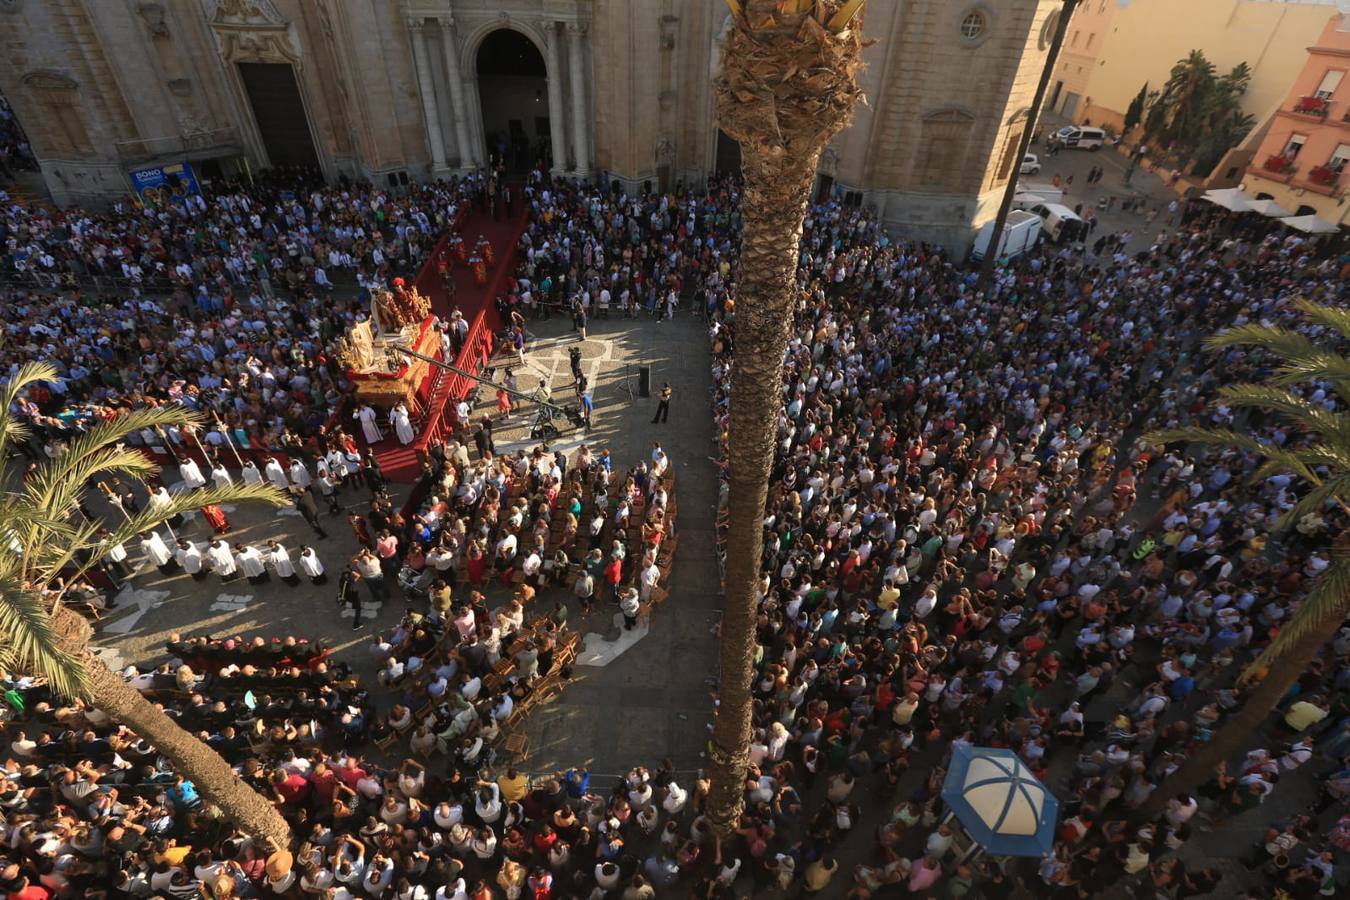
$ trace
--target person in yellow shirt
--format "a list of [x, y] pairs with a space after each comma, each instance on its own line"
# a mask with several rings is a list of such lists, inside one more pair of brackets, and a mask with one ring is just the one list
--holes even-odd
[[804, 879], [806, 891], [813, 894], [823, 891], [827, 886], [839, 868], [838, 863], [832, 857], [827, 855], [811, 863], [805, 870]]
[[1303, 732], [1312, 725], [1322, 720], [1328, 716], [1329, 710], [1321, 705], [1322, 701], [1315, 696], [1305, 700], [1301, 700], [1291, 705], [1284, 718], [1285, 725], [1295, 732]]
[[513, 768], [509, 768], [506, 774], [496, 779], [503, 798], [507, 802], [520, 802], [526, 795], [529, 785], [528, 778]]
[[887, 581], [883, 587], [877, 598], [876, 605], [882, 610], [889, 610], [895, 608], [901, 595], [901, 591], [890, 581]]
[[168, 838], [164, 847], [151, 857], [156, 862], [163, 862], [172, 867], [181, 866], [193, 851], [193, 847], [189, 845], [178, 845], [176, 839]]

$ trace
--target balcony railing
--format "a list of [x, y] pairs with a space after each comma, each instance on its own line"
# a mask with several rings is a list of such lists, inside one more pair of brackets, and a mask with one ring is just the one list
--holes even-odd
[[1263, 163], [1262, 167], [1265, 171], [1280, 175], [1289, 175], [1293, 173], [1295, 169], [1295, 165], [1292, 159], [1279, 154], [1268, 157]]
[[1312, 184], [1324, 187], [1334, 187], [1338, 183], [1340, 172], [1328, 165], [1312, 167], [1307, 173], [1307, 180]]
[[1293, 107], [1293, 112], [1303, 115], [1325, 118], [1328, 113], [1330, 102], [1325, 98], [1314, 96], [1306, 96], [1299, 99]]
[[204, 129], [171, 136], [116, 142], [114, 146], [119, 157], [125, 162], [136, 162], [170, 156], [182, 156], [199, 154], [207, 150], [237, 148], [238, 142], [235, 129], [231, 128]]

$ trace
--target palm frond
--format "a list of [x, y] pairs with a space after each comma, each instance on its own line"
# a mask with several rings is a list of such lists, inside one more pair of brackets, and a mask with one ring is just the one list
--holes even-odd
[[146, 454], [139, 449], [113, 446], [103, 448], [78, 456], [68, 453], [61, 456], [44, 466], [25, 484], [25, 492], [36, 507], [51, 509], [68, 507], [86, 488], [102, 476], [127, 474], [138, 480], [143, 480], [157, 473], [160, 467]]
[[[169, 503], [154, 507], [148, 505], [135, 515], [113, 528], [108, 524], [110, 535], [106, 542], [87, 540], [83, 546], [65, 548], [54, 561], [50, 560], [43, 565], [43, 573], [52, 577], [68, 566], [75, 566], [73, 580], [100, 563], [113, 546], [131, 541], [142, 533], [154, 530], [177, 515], [195, 511], [206, 505], [234, 504], [248, 502], [264, 502], [274, 506], [290, 505], [286, 495], [272, 484], [253, 485], [234, 484], [220, 487], [207, 487], [173, 496]], [[85, 554], [83, 561], [77, 563], [81, 551]]]
[[1350, 472], [1333, 477], [1318, 485], [1281, 516], [1278, 527], [1283, 530], [1293, 526], [1306, 515], [1321, 511], [1329, 500], [1342, 504], [1350, 503]]
[[1350, 417], [1329, 411], [1283, 388], [1261, 384], [1236, 384], [1222, 387], [1217, 393], [1215, 401], [1236, 408], [1249, 408], [1268, 409], [1276, 412], [1331, 441], [1338, 442], [1350, 446]]
[[1350, 340], [1350, 309], [1322, 304], [1304, 299], [1298, 302], [1297, 306], [1304, 315], [1317, 324], [1335, 331], [1345, 339]]
[[1339, 552], [1333, 555], [1331, 565], [1317, 578], [1313, 587], [1295, 613], [1258, 657], [1242, 672], [1241, 680], [1246, 681], [1273, 664], [1288, 653], [1299, 640], [1311, 633], [1341, 622], [1350, 614], [1350, 555]]
[[91, 459], [102, 460], [102, 471], [121, 470], [140, 478], [156, 470], [154, 464], [146, 455], [124, 443], [129, 434], [145, 430], [156, 430], [166, 427], [201, 424], [202, 416], [181, 406], [174, 405], [130, 411], [110, 421], [99, 423], [69, 442], [67, 452], [45, 469], [41, 481], [46, 485], [74, 480], [82, 487], [95, 472], [84, 469]]
[[56, 367], [48, 363], [36, 362], [28, 362], [19, 367], [0, 392], [0, 423], [4, 423], [0, 430], [0, 460], [7, 459], [10, 441], [26, 437], [28, 429], [15, 419], [11, 411], [22, 394], [30, 387], [44, 381], [52, 381], [59, 377]]
[[1280, 357], [1295, 358], [1314, 356], [1320, 353], [1319, 349], [1306, 337], [1296, 332], [1280, 327], [1249, 324], [1231, 328], [1208, 337], [1205, 341], [1205, 346], [1212, 350], [1238, 346], [1250, 346], [1266, 350]]
[[1157, 444], [1176, 442], [1198, 443], [1203, 445], [1233, 447], [1266, 456], [1273, 462], [1277, 462], [1285, 469], [1316, 485], [1322, 481], [1301, 456], [1303, 450], [1289, 450], [1259, 441], [1249, 435], [1228, 429], [1210, 428], [1183, 428], [1162, 430], [1146, 434], [1144, 440]]
[[15, 666], [45, 677], [55, 692], [65, 697], [79, 696], [84, 682], [84, 671], [78, 660], [62, 647], [49, 615], [38, 593], [14, 577], [11, 572], [0, 576], [0, 635], [4, 640], [6, 654]]

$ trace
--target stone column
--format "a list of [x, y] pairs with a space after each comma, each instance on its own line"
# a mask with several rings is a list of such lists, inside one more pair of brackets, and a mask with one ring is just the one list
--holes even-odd
[[468, 112], [466, 106], [458, 53], [457, 38], [454, 32], [454, 22], [452, 18], [447, 17], [440, 19], [442, 47], [449, 84], [454, 120], [454, 132], [458, 150], [460, 167], [469, 168], [479, 165], [478, 149], [468, 137], [467, 122]]
[[424, 22], [420, 20], [411, 20], [409, 24], [412, 47], [433, 164], [433, 174], [440, 174], [446, 169], [442, 134], [425, 42]]
[[546, 50], [547, 82], [552, 160], [551, 170], [555, 175], [565, 171], [567, 163], [567, 153], [562, 90], [562, 76], [559, 49], [559, 44], [562, 38], [556, 23], [551, 23], [546, 33], [547, 41]]
[[573, 127], [576, 170], [580, 176], [587, 177], [591, 174], [588, 143], [589, 135], [589, 125], [586, 113], [585, 82], [583, 71], [583, 57], [585, 26], [578, 23], [569, 23], [566, 27], [569, 38], [569, 53]]

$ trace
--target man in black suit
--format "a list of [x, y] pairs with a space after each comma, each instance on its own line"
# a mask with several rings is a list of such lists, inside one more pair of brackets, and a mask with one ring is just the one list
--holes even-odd
[[321, 523], [317, 504], [314, 499], [312, 493], [296, 485], [291, 485], [289, 489], [295, 506], [305, 520], [315, 531], [322, 540], [328, 536]]

